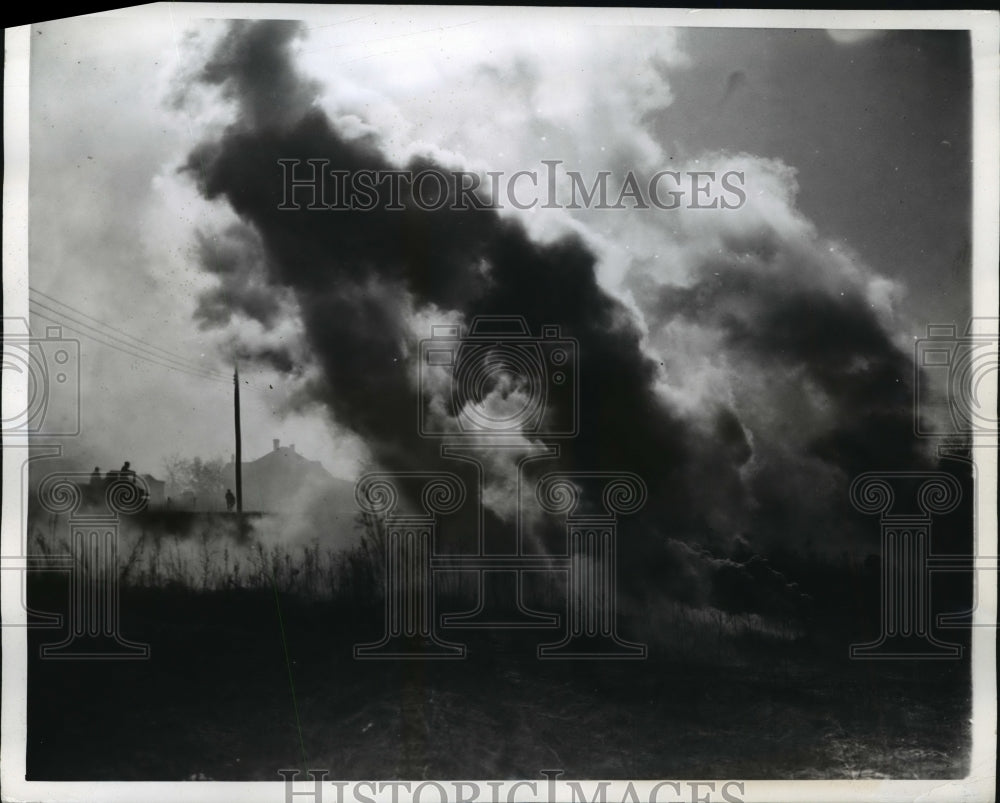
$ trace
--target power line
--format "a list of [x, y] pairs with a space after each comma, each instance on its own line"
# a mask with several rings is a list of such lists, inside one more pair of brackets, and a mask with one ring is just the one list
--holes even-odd
[[135, 352], [101, 339], [93, 334], [74, 327], [59, 318], [35, 311], [35, 315], [83, 336], [135, 358], [159, 365], [163, 367], [206, 380], [219, 383], [228, 384], [228, 380], [220, 379], [217, 375], [202, 373], [155, 359], [149, 355]]
[[[38, 294], [51, 301], [70, 310], [76, 314], [128, 338], [128, 345], [139, 350], [152, 350], [163, 355], [160, 359], [168, 359], [205, 373], [211, 373], [221, 378], [229, 378], [226, 374], [205, 368], [182, 356], [157, 346], [109, 324], [74, 307], [44, 292], [30, 288], [31, 292]], [[49, 307], [36, 299], [33, 302], [57, 314], [65, 316], [70, 320], [74, 320], [66, 313]], [[121, 341], [112, 335], [104, 332], [100, 333], [113, 339]], [[134, 345], [134, 343], [144, 344], [148, 349]], [[84, 326], [90, 326], [79, 321], [74, 321]]]
[[[223, 381], [223, 377], [209, 370], [201, 368], [190, 363], [165, 358], [89, 325], [76, 320], [65, 314], [32, 299], [31, 303], [48, 311], [50, 315], [46, 315], [34, 308], [33, 313], [53, 322], [62, 325], [80, 334], [136, 357], [168, 367], [205, 377]], [[100, 338], [108, 338], [125, 346], [125, 350]], [[71, 323], [85, 328], [83, 330], [70, 326]], [[95, 336], [92, 332], [96, 332], [100, 337]], [[54, 312], [55, 318], [51, 317]]]
[[[127, 337], [128, 338], [143, 344], [158, 352], [182, 362], [190, 362], [187, 358], [141, 339], [132, 334], [119, 329], [104, 321], [88, 314], [59, 299], [34, 288], [29, 288], [30, 292], [35, 293], [66, 308], [79, 315]], [[225, 375], [220, 372], [213, 372], [218, 373], [221, 377]]]
[[[191, 360], [137, 337], [40, 290], [29, 288], [30, 291], [72, 311], [78, 315], [124, 336], [128, 340], [124, 340], [87, 323], [75, 319], [65, 312], [51, 307], [36, 299], [30, 299], [31, 303], [54, 314], [63, 320], [57, 320], [36, 311], [39, 316], [56, 324], [64, 325], [68, 329], [131, 356], [178, 371], [202, 378], [228, 383], [232, 378], [228, 375], [199, 365]], [[93, 331], [102, 337], [108, 338], [124, 345], [132, 351], [123, 349], [105, 341], [88, 332], [77, 329], [64, 322], [66, 320]], [[244, 377], [242, 383], [250, 387], [262, 390], [263, 386]]]

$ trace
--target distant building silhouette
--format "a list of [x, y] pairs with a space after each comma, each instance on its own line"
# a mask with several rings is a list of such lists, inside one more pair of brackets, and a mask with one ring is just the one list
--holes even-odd
[[152, 507], [160, 507], [165, 505], [166, 501], [166, 482], [158, 479], [149, 474], [144, 474], [140, 476], [145, 482], [148, 492], [149, 505]]
[[[290, 510], [300, 503], [303, 492], [313, 495], [318, 492], [325, 496], [335, 497], [339, 507], [353, 506], [353, 484], [335, 477], [326, 470], [319, 461], [308, 459], [296, 451], [295, 445], [282, 446], [276, 437], [271, 451], [254, 461], [242, 463], [243, 500], [244, 509], [250, 511], [277, 512]], [[222, 473], [225, 486], [235, 488], [235, 463], [231, 460], [223, 469]]]

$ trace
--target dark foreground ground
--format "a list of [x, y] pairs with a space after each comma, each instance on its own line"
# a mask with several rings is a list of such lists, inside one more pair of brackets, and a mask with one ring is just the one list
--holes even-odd
[[[537, 778], [541, 769], [560, 769], [575, 778], [952, 778], [966, 775], [970, 702], [967, 662], [850, 662], [840, 635], [807, 642], [756, 638], [713, 650], [705, 634], [675, 635], [707, 644], [652, 644], [648, 660], [635, 662], [539, 662], [533, 646], [553, 634], [529, 632], [526, 637], [463, 631], [470, 656], [455, 662], [359, 662], [352, 659], [352, 644], [379, 636], [381, 612], [298, 602], [282, 595], [280, 623], [274, 594], [263, 590], [197, 594], [188, 590], [149, 589], [124, 591], [122, 633], [152, 646], [149, 661], [39, 661], [38, 646], [61, 639], [56, 630], [30, 632], [27, 768], [30, 780], [277, 780], [281, 768], [326, 768], [337, 779]], [[62, 585], [39, 578], [29, 590], [29, 599], [40, 608], [59, 611]]]

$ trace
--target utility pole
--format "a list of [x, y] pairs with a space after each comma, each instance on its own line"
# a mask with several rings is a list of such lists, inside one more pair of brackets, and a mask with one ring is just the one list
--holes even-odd
[[236, 494], [236, 505], [238, 517], [242, 521], [243, 506], [242, 491], [242, 462], [240, 408], [240, 395], [238, 365], [234, 360], [234, 413], [235, 435], [235, 472]]

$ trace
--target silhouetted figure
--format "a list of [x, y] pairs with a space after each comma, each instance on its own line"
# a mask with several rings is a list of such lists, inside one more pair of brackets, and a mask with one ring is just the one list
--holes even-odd
[[236, 499], [231, 490], [227, 488], [226, 492], [225, 497], [227, 509], [228, 513], [232, 511], [236, 503]]
[[130, 469], [130, 462], [126, 460], [122, 467], [118, 473], [120, 479], [134, 484], [135, 472]]
[[96, 466], [89, 479], [89, 486], [86, 491], [87, 497], [91, 503], [96, 503], [100, 498], [103, 485], [99, 467]]

